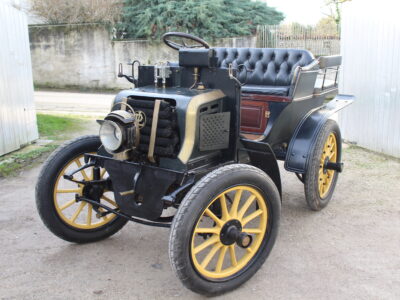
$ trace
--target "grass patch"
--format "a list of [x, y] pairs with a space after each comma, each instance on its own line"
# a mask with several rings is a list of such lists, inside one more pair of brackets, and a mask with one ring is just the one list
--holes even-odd
[[55, 140], [63, 139], [64, 134], [72, 132], [77, 131], [83, 128], [83, 120], [79, 118], [67, 117], [63, 116], [44, 114], [37, 114], [37, 120], [39, 135], [42, 138], [50, 139]]
[[34, 165], [37, 159], [41, 157], [45, 154], [54, 150], [59, 146], [56, 144], [49, 144], [47, 145], [34, 147], [34, 149], [30, 149], [26, 152], [19, 153], [17, 150], [15, 153], [8, 155], [5, 159], [1, 158], [0, 161], [0, 177], [5, 177], [13, 174], [17, 171], [27, 166]]
[[43, 114], [37, 114], [37, 121], [40, 139], [43, 140], [51, 140], [48, 144], [42, 145], [35, 143], [27, 146], [21, 149], [6, 155], [0, 157], [0, 177], [6, 177], [4, 176], [14, 175], [17, 171], [29, 166], [32, 166], [44, 156], [53, 151], [65, 140], [69, 139], [71, 133], [81, 130], [86, 126], [88, 119], [79, 117], [72, 117], [59, 115]]

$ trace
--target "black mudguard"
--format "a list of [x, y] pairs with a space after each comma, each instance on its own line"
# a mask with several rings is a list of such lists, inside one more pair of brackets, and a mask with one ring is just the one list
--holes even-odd
[[262, 170], [272, 179], [276, 186], [281, 196], [282, 196], [282, 191], [280, 173], [278, 164], [274, 153], [272, 149], [268, 143], [260, 142], [252, 140], [244, 139], [240, 139], [245, 149], [239, 149], [244, 151], [248, 154], [251, 164], [252, 165]]
[[112, 182], [112, 187], [117, 204], [120, 211], [125, 214], [150, 220], [155, 220], [159, 218], [164, 208], [164, 204], [162, 198], [167, 192], [171, 185], [182, 183], [185, 175], [184, 173], [148, 165], [114, 159], [109, 157], [91, 154], [85, 154], [87, 161], [95, 162], [95, 165], [106, 168]]
[[336, 97], [325, 105], [309, 112], [301, 121], [297, 127], [290, 142], [286, 156], [284, 168], [289, 171], [303, 174], [306, 173], [306, 166], [308, 165], [308, 161], [314, 148], [317, 138], [319, 132], [325, 123], [333, 114], [351, 104], [354, 100], [354, 96], [348, 95], [337, 95]]

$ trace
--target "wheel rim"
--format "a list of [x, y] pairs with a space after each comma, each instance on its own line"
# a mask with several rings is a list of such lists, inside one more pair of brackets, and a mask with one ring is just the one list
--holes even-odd
[[[53, 198], [56, 211], [59, 217], [68, 225], [75, 228], [89, 230], [98, 228], [111, 222], [117, 216], [111, 213], [111, 214], [104, 216], [97, 216], [97, 212], [94, 210], [93, 205], [83, 201], [79, 202], [75, 202], [75, 194], [83, 195], [83, 185], [71, 182], [63, 178], [64, 174], [69, 171], [74, 170], [83, 165], [83, 159], [84, 155], [81, 155], [68, 162], [64, 168], [60, 172], [56, 180], [54, 187]], [[101, 203], [105, 204], [114, 209], [118, 207], [114, 199], [114, 194], [110, 191], [105, 191], [100, 200]], [[74, 177], [79, 180], [93, 180], [93, 166], [77, 173]], [[103, 167], [100, 171], [101, 178], [105, 178], [109, 175]], [[100, 212], [104, 212], [106, 210], [99, 208]]]
[[[195, 268], [200, 275], [209, 279], [217, 279], [221, 280], [234, 275], [246, 268], [254, 257], [258, 252], [266, 234], [268, 217], [268, 209], [265, 200], [255, 188], [248, 186], [237, 186], [226, 190], [213, 199], [205, 210], [203, 211], [196, 224], [192, 235], [191, 246], [191, 259]], [[252, 242], [248, 248], [240, 248], [236, 242], [229, 245], [222, 243], [221, 236], [226, 224], [240, 222], [242, 229], [241, 231], [251, 236]], [[219, 206], [219, 213], [215, 213], [215, 206]]]
[[335, 171], [324, 168], [325, 162], [337, 162], [337, 143], [335, 134], [332, 131], [328, 137], [324, 145], [320, 161], [318, 179], [318, 184], [319, 194], [320, 198], [325, 198], [328, 194], [333, 181]]

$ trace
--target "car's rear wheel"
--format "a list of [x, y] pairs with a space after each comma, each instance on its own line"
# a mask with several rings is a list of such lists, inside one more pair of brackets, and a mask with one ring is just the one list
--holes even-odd
[[[100, 140], [98, 136], [84, 136], [71, 141], [59, 147], [56, 151], [52, 153], [43, 166], [36, 187], [36, 203], [41, 218], [50, 231], [59, 237], [68, 241], [80, 243], [93, 242], [107, 237], [115, 233], [123, 227], [127, 221], [113, 214], [102, 215], [104, 210], [98, 207], [96, 211], [92, 204], [82, 201], [78, 203], [75, 199], [75, 194], [82, 195], [85, 188], [83, 184], [78, 184], [62, 178], [67, 173], [77, 169], [84, 164], [83, 157], [84, 153], [96, 153], [101, 144]], [[103, 204], [115, 209], [117, 205], [112, 191], [103, 190], [99, 201]], [[91, 167], [74, 174], [74, 179], [89, 181], [93, 179], [93, 168]], [[105, 169], [101, 168], [100, 171], [101, 178], [106, 178], [108, 175]]]
[[170, 237], [170, 260], [173, 268], [184, 285], [195, 292], [207, 295], [218, 295], [238, 287], [252, 276], [261, 266], [269, 254], [274, 244], [278, 231], [280, 211], [280, 198], [278, 190], [272, 180], [262, 171], [252, 166], [238, 164], [219, 168], [201, 179], [186, 195], [179, 208], [173, 222]]
[[327, 169], [326, 166], [328, 162], [333, 163], [341, 162], [341, 151], [342, 147], [340, 130], [336, 122], [332, 120], [328, 120], [318, 134], [316, 143], [311, 156], [305, 176], [304, 181], [306, 202], [311, 209], [317, 211], [327, 206], [332, 197], [338, 178], [338, 171]]

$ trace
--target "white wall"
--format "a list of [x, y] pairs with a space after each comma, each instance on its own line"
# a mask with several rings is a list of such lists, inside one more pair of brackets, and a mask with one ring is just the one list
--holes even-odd
[[26, 144], [38, 138], [38, 135], [34, 105], [32, 73], [31, 68], [31, 60], [29, 48], [28, 29], [26, 15], [21, 11], [12, 6], [7, 2], [0, 2], [0, 155], [19, 149], [21, 145]]
[[[135, 59], [146, 65], [164, 61], [178, 61], [178, 52], [168, 47], [159, 41], [140, 40], [112, 41], [111, 29], [102, 24], [76, 24], [74, 25], [35, 25], [29, 27], [31, 53], [33, 68], [33, 74], [35, 85], [39, 87], [78, 88], [110, 89], [129, 88], [133, 85], [123, 78], [117, 78], [119, 63], [124, 63], [124, 73], [130, 74], [130, 67], [126, 64]], [[229, 38], [216, 40], [211, 46], [238, 47], [256, 47], [256, 36]]]
[[400, 20], [398, 16], [399, 8], [399, 1], [386, 0], [376, 1], [354, 0], [343, 7], [342, 36], [341, 52], [343, 56], [343, 66], [340, 83], [340, 93], [356, 95], [356, 100], [354, 104], [339, 114], [339, 118], [344, 138], [366, 148], [394, 156], [400, 157]]

